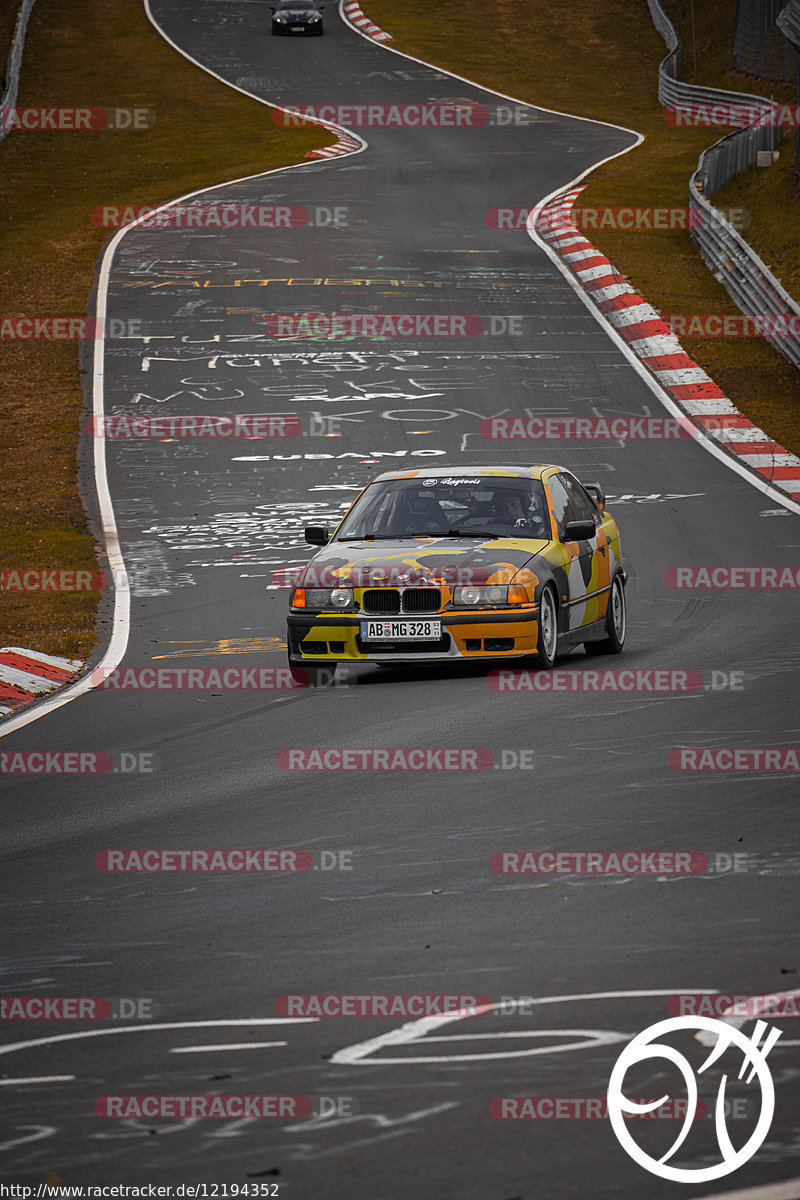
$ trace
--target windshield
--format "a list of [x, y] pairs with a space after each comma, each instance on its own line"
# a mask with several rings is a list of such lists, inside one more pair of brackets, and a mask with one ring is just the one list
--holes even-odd
[[371, 485], [361, 496], [345, 519], [335, 540], [386, 539], [429, 535], [550, 538], [549, 522], [542, 483], [520, 477], [469, 477], [438, 477], [388, 480]]

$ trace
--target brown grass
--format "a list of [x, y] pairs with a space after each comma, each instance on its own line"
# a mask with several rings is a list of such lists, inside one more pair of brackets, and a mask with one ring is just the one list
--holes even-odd
[[[91, 225], [90, 211], [98, 205], [153, 205], [232, 177], [239, 177], [300, 161], [306, 151], [330, 142], [330, 135], [313, 128], [282, 129], [272, 123], [267, 109], [222, 85], [181, 58], [152, 30], [136, 0], [83, 0], [80, 5], [38, 0], [28, 29], [18, 106], [153, 107], [157, 120], [149, 132], [12, 132], [0, 146], [0, 209], [3, 213], [3, 249], [0, 261], [0, 316], [85, 316], [99, 252], [112, 231]], [[78, 489], [76, 452], [82, 399], [77, 342], [0, 341], [0, 510], [0, 568], [94, 568], [98, 563]], [[96, 596], [6, 593], [0, 608], [0, 645], [13, 644], [86, 659], [95, 643]]]

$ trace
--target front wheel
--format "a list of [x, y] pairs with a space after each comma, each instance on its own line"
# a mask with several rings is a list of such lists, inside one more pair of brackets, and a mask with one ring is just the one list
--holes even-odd
[[540, 601], [538, 629], [537, 652], [538, 664], [542, 667], [548, 669], [554, 665], [557, 645], [557, 613], [556, 604], [551, 587], [546, 587], [542, 592]]
[[584, 649], [587, 655], [618, 654], [622, 651], [626, 634], [626, 605], [624, 587], [621, 576], [617, 574], [613, 580], [609, 599], [606, 620], [606, 636], [603, 640], [584, 643]]

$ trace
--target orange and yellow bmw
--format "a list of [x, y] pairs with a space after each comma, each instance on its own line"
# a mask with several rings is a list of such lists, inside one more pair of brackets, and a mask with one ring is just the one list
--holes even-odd
[[320, 525], [305, 528], [306, 542], [323, 547], [303, 570], [291, 597], [287, 636], [289, 663], [297, 682], [329, 682], [337, 663], [399, 664], [459, 660], [537, 659], [540, 667], [551, 668], [557, 655], [583, 643], [587, 653], [620, 653], [626, 633], [625, 576], [616, 521], [605, 511], [605, 497], [599, 484], [581, 482], [559, 465], [458, 466], [383, 473], [365, 487], [334, 531]]

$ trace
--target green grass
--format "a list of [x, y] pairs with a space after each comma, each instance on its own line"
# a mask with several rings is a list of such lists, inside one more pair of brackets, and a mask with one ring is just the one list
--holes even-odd
[[[153, 205], [222, 181], [302, 161], [306, 151], [331, 143], [330, 134], [317, 128], [281, 129], [272, 122], [269, 109], [222, 85], [175, 53], [152, 29], [136, 0], [85, 0], [79, 5], [37, 0], [28, 29], [18, 106], [153, 107], [158, 118], [150, 131], [12, 132], [0, 145], [0, 210], [4, 214], [0, 267], [0, 316], [84, 316], [100, 250], [113, 231], [92, 226], [90, 212], [99, 205]], [[77, 342], [0, 341], [0, 508], [4, 514], [0, 538], [0, 567], [94, 569], [97, 555], [77, 486], [78, 423], [82, 404]], [[85, 659], [95, 643], [95, 598], [79, 595], [4, 595], [0, 611], [0, 644], [16, 644]]]

